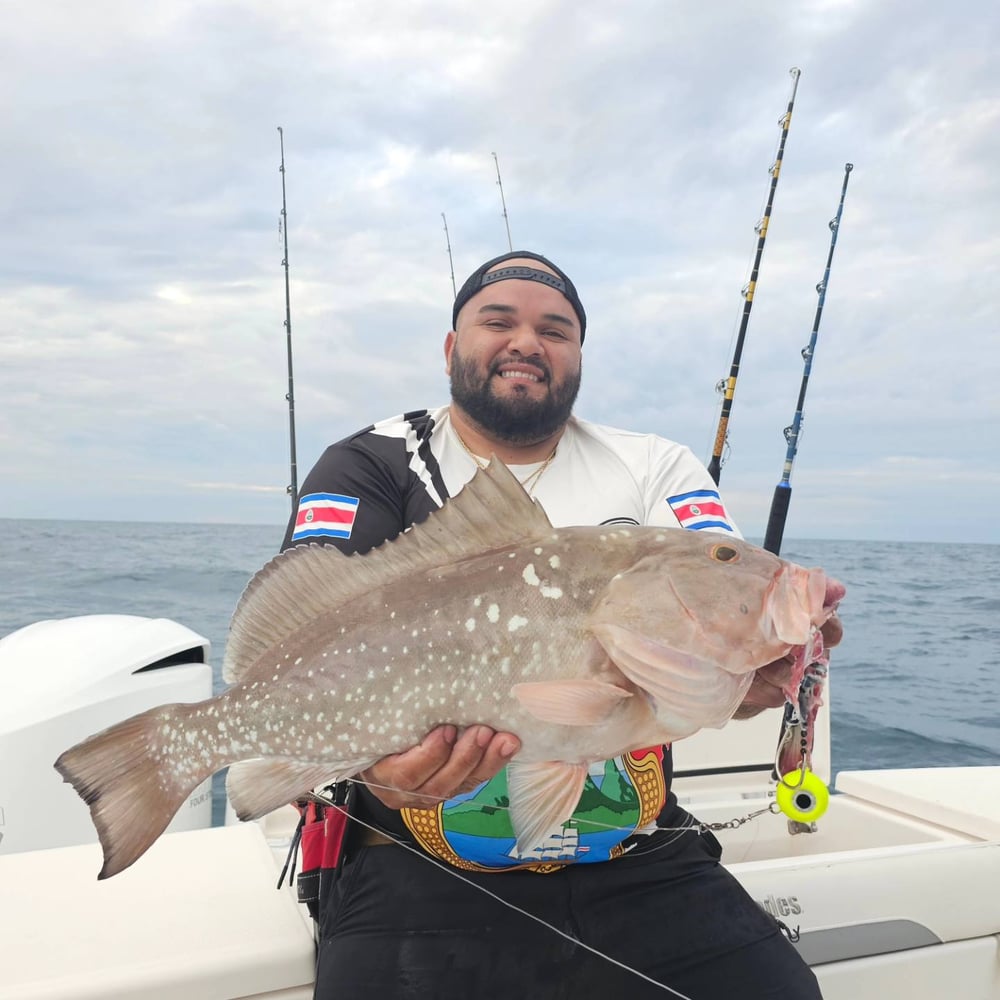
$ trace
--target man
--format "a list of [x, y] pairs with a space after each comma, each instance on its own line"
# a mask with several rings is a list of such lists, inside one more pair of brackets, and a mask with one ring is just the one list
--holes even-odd
[[[337, 880], [327, 879], [320, 894], [316, 997], [334, 998], [690, 996], [692, 1000], [819, 997], [815, 979], [775, 924], [718, 863], [720, 847], [677, 803], [670, 791], [670, 748], [644, 748], [593, 769], [576, 815], [599, 806], [617, 822], [600, 825], [567, 824], [561, 837], [520, 854], [504, 838], [505, 766], [520, 746], [516, 736], [475, 725], [461, 733], [442, 725], [411, 750], [385, 758], [364, 772], [350, 808], [353, 816]], [[332, 543], [349, 552], [364, 552], [427, 517], [495, 455], [506, 463], [555, 524], [638, 524], [737, 533], [707, 473], [688, 449], [661, 438], [592, 425], [571, 415], [580, 383], [587, 315], [566, 273], [538, 254], [518, 250], [478, 267], [458, 293], [444, 347], [451, 405], [383, 421], [329, 448], [304, 482], [299, 510], [286, 532], [285, 547], [309, 541]], [[788, 664], [782, 661], [758, 671], [739, 716], [782, 704]], [[828, 645], [839, 640], [839, 624], [826, 626]], [[693, 490], [703, 494], [696, 508], [689, 499]]]

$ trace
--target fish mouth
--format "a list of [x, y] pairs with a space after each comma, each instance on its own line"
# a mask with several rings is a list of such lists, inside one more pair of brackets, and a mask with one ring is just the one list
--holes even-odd
[[834, 612], [846, 593], [846, 587], [837, 580], [831, 577], [826, 577], [826, 586], [823, 601], [823, 609], [829, 612], [828, 617]]
[[806, 645], [814, 631], [832, 616], [847, 589], [838, 581], [829, 577], [820, 569], [808, 569], [786, 563], [780, 568], [768, 590], [766, 611], [774, 633], [779, 640], [795, 646]]

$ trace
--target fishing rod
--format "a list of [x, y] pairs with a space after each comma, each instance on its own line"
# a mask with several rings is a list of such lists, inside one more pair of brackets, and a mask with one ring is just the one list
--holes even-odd
[[287, 350], [288, 390], [285, 397], [288, 402], [289, 412], [290, 454], [290, 482], [286, 489], [291, 501], [292, 513], [296, 511], [298, 499], [295, 424], [294, 417], [294, 392], [292, 350], [292, 333], [290, 309], [289, 258], [288, 249], [287, 216], [284, 151], [283, 146], [283, 128], [278, 126], [281, 155], [280, 167], [282, 194], [281, 225], [284, 242], [284, 256], [282, 262], [284, 270], [286, 316], [284, 324], [286, 330]]
[[492, 155], [495, 161], [497, 177], [497, 184], [500, 190], [503, 217], [505, 222], [509, 250], [513, 252], [513, 247], [510, 230], [507, 210], [505, 202], [497, 154], [493, 151]]
[[764, 215], [755, 227], [758, 238], [754, 261], [749, 282], [743, 289], [744, 306], [729, 377], [721, 386], [725, 392], [713, 452], [707, 469], [714, 482], [718, 485], [721, 473], [722, 457], [728, 434], [728, 426], [748, 323], [750, 315], [778, 179], [780, 171], [800, 74], [800, 69], [793, 67], [789, 71], [793, 78], [792, 91], [786, 111], [778, 123], [782, 129], [776, 158], [770, 169], [771, 181]]
[[457, 297], [457, 291], [454, 272], [452, 251], [445, 213], [441, 213], [444, 224], [444, 230], [446, 237], [447, 250], [449, 261], [450, 272], [453, 289], [453, 297]]
[[[825, 810], [829, 795], [825, 785], [810, 769], [808, 727], [815, 715], [826, 676], [826, 661], [808, 663], [801, 683], [797, 704], [786, 700], [781, 723], [772, 778], [778, 782], [776, 796], [789, 820], [789, 830], [793, 833], [813, 832], [816, 820]], [[804, 368], [795, 414], [791, 425], [783, 430], [787, 446], [781, 480], [775, 489], [768, 521], [763, 548], [775, 555], [779, 554], [792, 492], [790, 478], [801, 432], [804, 405], [848, 184], [853, 164], [848, 162], [845, 166], [842, 186], [836, 215], [829, 223], [831, 238], [823, 279], [816, 286], [818, 302], [809, 343], [801, 352]], [[799, 766], [784, 775], [780, 763], [785, 747], [799, 755]]]
[[839, 203], [835, 217], [829, 223], [831, 237], [826, 266], [822, 280], [815, 286], [819, 297], [813, 327], [808, 345], [802, 349], [801, 355], [804, 361], [804, 369], [795, 413], [791, 425], [783, 430], [787, 445], [781, 480], [775, 489], [766, 530], [763, 548], [777, 555], [780, 549], [792, 492], [790, 478], [801, 432], [804, 405], [830, 274], [850, 174], [854, 165], [846, 162]]

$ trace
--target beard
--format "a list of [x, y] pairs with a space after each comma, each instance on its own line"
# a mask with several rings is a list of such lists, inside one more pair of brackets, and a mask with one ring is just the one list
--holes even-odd
[[534, 358], [531, 363], [543, 370], [550, 386], [548, 395], [540, 400], [530, 398], [526, 392], [500, 398], [493, 392], [491, 380], [501, 366], [514, 359], [495, 360], [484, 377], [479, 374], [474, 360], [462, 358], [456, 345], [452, 351], [450, 384], [452, 399], [481, 430], [508, 445], [517, 446], [533, 445], [548, 438], [563, 427], [569, 418], [580, 388], [582, 369], [568, 376], [560, 383], [553, 383], [547, 364]]

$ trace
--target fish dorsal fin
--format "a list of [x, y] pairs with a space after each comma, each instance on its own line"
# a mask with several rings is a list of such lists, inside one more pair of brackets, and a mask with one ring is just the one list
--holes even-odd
[[552, 526], [540, 505], [531, 499], [507, 466], [494, 457], [456, 496], [419, 524], [364, 555], [346, 555], [335, 547], [313, 544], [291, 548], [273, 558], [250, 580], [233, 613], [224, 659], [223, 676], [228, 683], [238, 683], [263, 652], [282, 641], [314, 619], [363, 594], [392, 581], [490, 551], [515, 545], [552, 532]]

